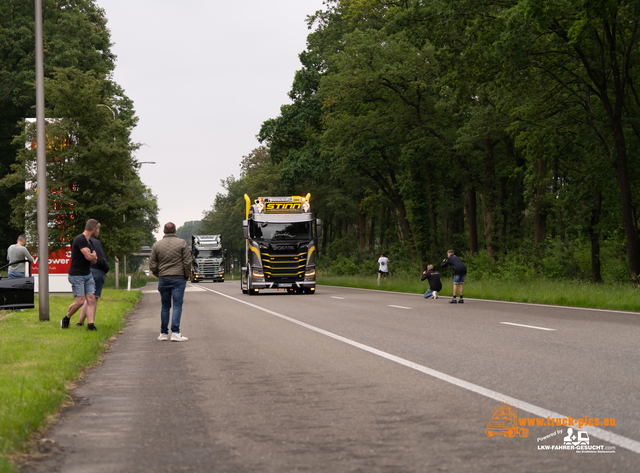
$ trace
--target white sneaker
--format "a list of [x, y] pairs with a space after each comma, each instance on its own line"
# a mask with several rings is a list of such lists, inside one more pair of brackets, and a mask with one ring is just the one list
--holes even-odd
[[171, 337], [171, 341], [175, 341], [180, 342], [189, 340], [188, 339], [188, 338], [181, 335], [181, 333], [172, 333]]
[[437, 291], [434, 291], [433, 295], [433, 299], [437, 299], [438, 295], [437, 296]]
[[159, 341], [167, 341], [168, 339], [168, 334], [165, 334], [161, 333], [158, 338]]

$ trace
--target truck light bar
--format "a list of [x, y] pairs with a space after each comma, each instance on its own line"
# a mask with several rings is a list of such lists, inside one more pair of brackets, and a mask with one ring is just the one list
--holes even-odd
[[[306, 197], [300, 196], [272, 197], [260, 197], [255, 200], [254, 207], [257, 213], [271, 213], [276, 214], [289, 213], [305, 213], [310, 211], [310, 206], [309, 202], [310, 198], [310, 194], [307, 194]], [[249, 214], [249, 210], [251, 206], [249, 197], [245, 194], [245, 200], [247, 204], [247, 219]]]

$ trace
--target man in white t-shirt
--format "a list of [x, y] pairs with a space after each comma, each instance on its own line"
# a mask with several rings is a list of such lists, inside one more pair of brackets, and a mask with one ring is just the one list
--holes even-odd
[[379, 266], [378, 276], [377, 281], [378, 285], [380, 285], [381, 276], [384, 276], [385, 282], [388, 275], [388, 267], [389, 261], [385, 254], [383, 252], [382, 254], [378, 260]]

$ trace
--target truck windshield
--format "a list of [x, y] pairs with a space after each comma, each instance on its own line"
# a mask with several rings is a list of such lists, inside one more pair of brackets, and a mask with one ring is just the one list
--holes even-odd
[[294, 222], [290, 223], [286, 222], [281, 223], [267, 222], [252, 222], [251, 229], [251, 238], [257, 240], [310, 240], [312, 237], [310, 221], [304, 222]]
[[200, 249], [197, 253], [197, 257], [200, 258], [218, 258], [222, 256], [221, 254], [221, 250], [204, 250]]

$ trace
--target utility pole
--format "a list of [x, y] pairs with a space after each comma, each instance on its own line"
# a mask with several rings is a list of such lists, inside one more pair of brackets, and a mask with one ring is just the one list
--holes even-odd
[[44, 92], [43, 41], [42, 8], [42, 0], [35, 0], [35, 38], [36, 62], [35, 66], [36, 74], [36, 129], [37, 181], [37, 214], [38, 248], [39, 267], [38, 271], [39, 293], [39, 321], [49, 321], [49, 275], [48, 266], [49, 256], [48, 233], [47, 190], [46, 155], [45, 109]]

